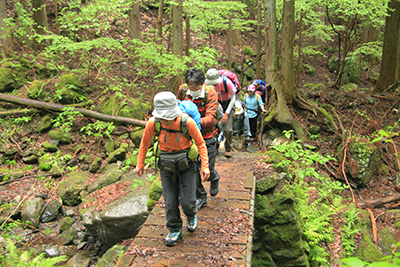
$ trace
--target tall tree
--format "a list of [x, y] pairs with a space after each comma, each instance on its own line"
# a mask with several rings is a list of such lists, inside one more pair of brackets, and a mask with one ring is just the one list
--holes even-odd
[[187, 15], [185, 17], [185, 42], [186, 40], [185, 49], [185, 54], [186, 56], [190, 56], [189, 50], [191, 45], [191, 41], [190, 26], [190, 17], [191, 16]]
[[10, 53], [12, 49], [12, 42], [11, 38], [7, 36], [7, 27], [4, 21], [7, 17], [6, 2], [5, 0], [0, 0], [0, 28], [1, 44], [2, 58], [5, 59]]
[[282, 75], [283, 73], [285, 87], [284, 88], [284, 94], [287, 102], [290, 104], [292, 103], [294, 94], [295, 87], [294, 64], [294, 20], [294, 10], [295, 12], [294, 4], [294, 0], [284, 0], [283, 9], [282, 39]]
[[276, 22], [276, 0], [265, 0], [265, 9], [264, 13], [265, 17], [265, 30], [266, 34], [265, 41], [265, 48], [266, 52], [265, 61], [265, 69], [266, 75], [265, 80], [267, 84], [271, 84], [278, 70], [278, 66], [279, 62], [278, 55], [277, 31]]
[[162, 44], [163, 36], [163, 29], [162, 31], [163, 23], [162, 25], [163, 19], [164, 10], [163, 12], [164, 5], [164, 1], [163, 0], [159, 0], [158, 14], [157, 21], [157, 34], [158, 44]]
[[38, 33], [43, 34], [48, 27], [47, 14], [46, 9], [45, 0], [34, 0], [32, 1], [33, 13], [33, 19], [36, 24], [36, 29]]
[[130, 24], [130, 38], [133, 39], [141, 39], [140, 22], [140, 3], [138, 0], [137, 2], [133, 3], [132, 7], [129, 11]]
[[257, 41], [256, 48], [257, 58], [259, 59], [256, 64], [256, 76], [257, 78], [261, 78], [261, 62], [262, 62], [261, 58], [262, 40], [261, 27], [262, 29], [262, 11], [260, 3], [260, 0], [257, 0], [257, 24], [256, 31]]
[[399, 84], [398, 69], [399, 71], [399, 61], [398, 61], [400, 50], [399, 46], [400, 46], [399, 40], [400, 30], [400, 2], [396, 0], [391, 0], [388, 5], [389, 9], [390, 8], [388, 17], [386, 17], [386, 22], [384, 39], [382, 59], [380, 73], [377, 84], [376, 89], [379, 93], [387, 90], [393, 90], [397, 88]]
[[[175, 0], [172, 6], [173, 27], [172, 34], [173, 38], [172, 43], [172, 54], [179, 56], [183, 56], [183, 0]], [[172, 89], [178, 89], [179, 84], [183, 83], [183, 81], [182, 74], [180, 74], [171, 79], [169, 86]]]

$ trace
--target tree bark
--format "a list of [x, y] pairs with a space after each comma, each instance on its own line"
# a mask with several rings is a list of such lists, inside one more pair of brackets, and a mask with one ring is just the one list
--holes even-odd
[[162, 44], [163, 38], [163, 30], [162, 32], [163, 23], [162, 25], [163, 19], [163, 15], [164, 13], [163, 8], [164, 4], [163, 6], [164, 1], [163, 0], [159, 0], [158, 14], [157, 21], [157, 31], [158, 37], [157, 42], [158, 44]]
[[261, 78], [261, 64], [262, 60], [261, 59], [262, 39], [261, 29], [262, 25], [262, 12], [260, 2], [258, 2], [262, 0], [257, 0], [257, 25], [256, 29], [257, 41], [256, 48], [257, 58], [259, 58], [259, 59], [256, 64], [256, 76], [257, 78]]
[[38, 33], [42, 34], [46, 31], [43, 30], [46, 29], [48, 27], [47, 16], [45, 1], [46, 0], [34, 0], [32, 1], [33, 9], [33, 19], [36, 24], [36, 27], [35, 27]]
[[265, 17], [266, 39], [265, 44], [266, 53], [265, 60], [265, 67], [266, 75], [265, 80], [266, 84], [272, 84], [273, 80], [276, 75], [278, 71], [279, 62], [278, 53], [277, 32], [276, 25], [276, 0], [266, 0], [265, 5], [265, 9], [264, 13]]
[[400, 199], [400, 194], [395, 194], [390, 196], [378, 199], [369, 200], [360, 202], [357, 202], [356, 205], [360, 208], [364, 208], [370, 206], [374, 207], [391, 202], [396, 201]]
[[185, 18], [186, 25], [185, 30], [185, 42], [186, 40], [185, 49], [185, 54], [186, 56], [190, 56], [189, 50], [191, 45], [190, 25], [190, 19], [189, 15], [186, 15]]
[[133, 3], [132, 7], [129, 11], [130, 25], [130, 38], [132, 39], [136, 39], [140, 40], [141, 39], [140, 22], [140, 6], [139, 2], [134, 2], [136, 3]]
[[[380, 71], [380, 75], [377, 83], [376, 90], [379, 92], [383, 92], [389, 87], [394, 84], [398, 81], [398, 71], [399, 65], [397, 60], [398, 58], [398, 53], [400, 53], [399, 45], [400, 45], [399, 41], [400, 15], [400, 2], [395, 0], [391, 0], [388, 5], [389, 8], [394, 9], [389, 11], [389, 15], [386, 19], [385, 31], [383, 48], [382, 59]], [[392, 90], [397, 88], [395, 86]]]
[[[172, 6], [173, 22], [172, 39], [173, 37], [172, 44], [172, 54], [176, 55], [177, 56], [183, 56], [183, 4], [183, 0], [175, 0], [175, 4]], [[169, 87], [173, 92], [177, 92], [179, 85], [183, 83], [183, 79], [182, 75], [177, 75], [171, 79], [169, 83]]]
[[[42, 109], [52, 110], [53, 111], [62, 112], [62, 110], [65, 106], [58, 104], [54, 104], [35, 100], [27, 99], [5, 94], [0, 93], [0, 101], [9, 102], [22, 105], [31, 106]], [[88, 110], [81, 108], [75, 108], [75, 110], [79, 112], [83, 115], [87, 117], [94, 118], [102, 121], [111, 122], [116, 122], [130, 125], [145, 126], [147, 122], [135, 119], [117, 116], [108, 115], [93, 111]]]
[[237, 45], [241, 46], [243, 45], [241, 36], [241, 32], [240, 29], [233, 29], [232, 32], [232, 43], [233, 45]]
[[6, 2], [5, 0], [0, 0], [0, 35], [4, 37], [1, 40], [2, 50], [1, 48], [2, 54], [2, 59], [4, 59], [8, 57], [12, 51], [12, 40], [10, 37], [6, 37], [6, 25], [4, 21], [7, 17]]
[[229, 54], [227, 56], [228, 60], [227, 65], [227, 70], [230, 70], [232, 65], [232, 56], [231, 52], [232, 42], [232, 16], [229, 17], [228, 35], [228, 49], [227, 53]]
[[294, 31], [294, 0], [284, 0], [283, 11], [282, 36], [282, 58], [281, 60], [282, 72], [284, 79], [284, 96], [286, 100], [287, 104], [292, 104], [294, 96], [295, 87], [294, 68]]

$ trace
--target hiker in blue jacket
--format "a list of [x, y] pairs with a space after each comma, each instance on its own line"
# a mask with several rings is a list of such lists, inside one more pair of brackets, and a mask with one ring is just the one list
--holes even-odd
[[258, 112], [258, 108], [261, 108], [262, 112], [266, 112], [261, 96], [257, 94], [255, 94], [255, 90], [256, 90], [255, 86], [252, 84], [253, 85], [249, 85], [247, 91], [249, 92], [244, 96], [243, 100], [244, 106], [249, 118], [251, 135], [253, 139], [255, 139], [257, 134], [257, 126]]

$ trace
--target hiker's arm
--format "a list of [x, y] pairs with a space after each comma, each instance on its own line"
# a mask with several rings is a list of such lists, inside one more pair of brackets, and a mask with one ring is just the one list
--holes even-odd
[[203, 138], [201, 133], [196, 124], [195, 121], [190, 118], [188, 118], [187, 123], [187, 127], [189, 135], [191, 136], [198, 148], [200, 158], [201, 162], [201, 170], [205, 170], [209, 168], [208, 155], [206, 144]]
[[216, 115], [218, 104], [218, 96], [215, 90], [211, 89], [213, 90], [209, 90], [207, 98], [205, 116], [201, 118], [201, 127], [204, 128], [210, 127], [216, 124], [217, 122]]
[[230, 102], [226, 110], [222, 119], [221, 120], [222, 123], [225, 124], [226, 124], [226, 123], [228, 119], [229, 114], [231, 111], [235, 103], [235, 95], [233, 94], [231, 95], [230, 96]]
[[264, 103], [263, 102], [260, 96], [258, 99], [258, 104], [260, 107], [262, 111], [262, 112], [266, 112]]
[[154, 118], [152, 118], [147, 122], [140, 145], [139, 149], [137, 162], [136, 169], [136, 173], [140, 175], [140, 173], [143, 174], [145, 160], [147, 151], [149, 148], [151, 141], [151, 140], [155, 133], [154, 126]]

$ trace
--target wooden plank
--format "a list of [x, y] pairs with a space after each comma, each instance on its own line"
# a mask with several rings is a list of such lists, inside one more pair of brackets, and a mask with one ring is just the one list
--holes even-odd
[[245, 188], [248, 189], [252, 189], [253, 191], [254, 182], [255, 176], [254, 178], [253, 172], [247, 172], [246, 175], [245, 184]]
[[129, 255], [131, 254], [124, 253], [119, 260], [115, 266], [116, 267], [126, 267], [130, 266], [130, 265], [134, 258], [134, 255]]
[[[202, 241], [206, 242], [210, 241], [210, 237], [212, 237], [212, 240], [218, 240], [219, 242], [233, 244], [247, 244], [247, 234], [238, 234], [232, 233], [218, 234], [214, 231], [212, 231], [205, 229], [198, 229], [194, 232], [190, 233], [186, 231], [182, 231], [182, 237], [180, 241], [184, 240], [195, 241]], [[165, 238], [169, 231], [165, 228], [161, 228], [156, 226], [150, 226], [145, 225], [141, 229], [136, 237], [155, 238]]]

